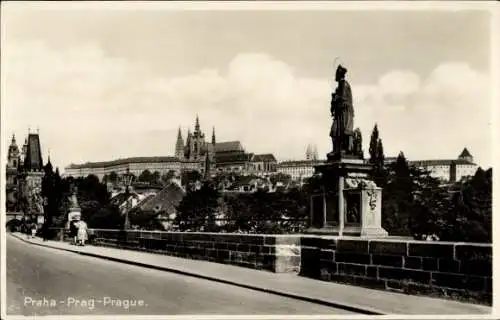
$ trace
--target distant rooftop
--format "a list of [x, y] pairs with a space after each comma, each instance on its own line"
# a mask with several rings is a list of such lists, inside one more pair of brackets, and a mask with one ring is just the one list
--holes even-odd
[[133, 157], [101, 162], [88, 162], [81, 164], [71, 164], [66, 168], [69, 169], [92, 168], [97, 168], [114, 166], [123, 164], [140, 163], [158, 163], [173, 162], [177, 162], [181, 161], [178, 158], [169, 156], [164, 156], [162, 157]]
[[38, 134], [29, 133], [27, 141], [27, 148], [26, 157], [24, 161], [24, 169], [28, 171], [36, 170], [37, 171], [41, 171], [43, 168], [43, 163], [41, 151], [40, 139]]
[[255, 154], [252, 160], [255, 162], [276, 162], [276, 159], [273, 154]]
[[240, 141], [229, 141], [225, 142], [219, 142], [215, 144], [214, 151], [217, 153], [221, 152], [238, 151], [244, 151], [244, 150]]
[[324, 163], [327, 160], [292, 160], [290, 161], [284, 161], [279, 163], [280, 166], [294, 166], [311, 165], [315, 165]]
[[[446, 166], [454, 164], [461, 165], [474, 165], [475, 163], [468, 160], [465, 158], [472, 158], [472, 156], [468, 150], [465, 147], [464, 149], [457, 159], [440, 159], [418, 160], [406, 160], [412, 165], [421, 166], [425, 167], [430, 166]], [[386, 157], [384, 161], [386, 163], [395, 162], [397, 159], [397, 157]]]
[[465, 148], [464, 149], [460, 155], [459, 154], [459, 158], [461, 158], [472, 157], [472, 156], [468, 150], [469, 149]]

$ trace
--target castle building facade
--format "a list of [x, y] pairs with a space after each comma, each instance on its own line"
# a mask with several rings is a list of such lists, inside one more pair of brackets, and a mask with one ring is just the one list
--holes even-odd
[[309, 159], [304, 160], [300, 160], [284, 161], [279, 163], [277, 171], [280, 173], [285, 174], [290, 176], [292, 180], [298, 181], [306, 179], [312, 177], [315, 171], [315, 166], [322, 164], [326, 161], [322, 160], [314, 159], [316, 160]]
[[72, 164], [65, 168], [63, 176], [85, 177], [91, 174], [95, 175], [102, 180], [104, 176], [114, 172], [119, 175], [124, 174], [127, 170], [137, 176], [145, 170], [152, 172], [158, 171], [162, 176], [172, 170], [177, 172], [191, 170], [199, 171], [207, 179], [221, 172], [234, 172], [260, 174], [275, 172], [277, 168], [277, 162], [273, 154], [260, 154], [247, 153], [239, 141], [230, 141], [216, 142], [215, 127], [212, 131], [211, 139], [207, 141], [205, 134], [201, 129], [199, 118], [196, 117], [194, 131], [188, 130], [185, 141], [179, 128], [176, 141], [174, 156], [154, 157], [136, 157], [103, 162], [89, 162], [82, 164]]
[[[450, 182], [455, 182], [474, 175], [479, 166], [474, 161], [473, 157], [467, 148], [464, 148], [457, 159], [420, 160], [412, 160], [408, 161], [409, 165], [412, 165], [424, 170], [429, 171], [431, 176], [447, 183]], [[386, 164], [396, 161], [397, 157], [390, 157], [385, 159]]]

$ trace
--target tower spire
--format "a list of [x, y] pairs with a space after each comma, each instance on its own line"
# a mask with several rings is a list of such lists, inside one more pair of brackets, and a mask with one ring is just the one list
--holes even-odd
[[177, 158], [183, 158], [184, 154], [184, 142], [182, 137], [181, 130], [180, 126], [179, 125], [177, 139], [175, 149], [175, 154]]
[[308, 144], [306, 150], [306, 160], [311, 160], [312, 158], [312, 153], [311, 144]]
[[215, 145], [216, 143], [215, 129], [215, 125], [213, 128], [212, 140], [212, 144]]
[[196, 115], [195, 130], [195, 132], [200, 132], [200, 128], [199, 119], [198, 115]]

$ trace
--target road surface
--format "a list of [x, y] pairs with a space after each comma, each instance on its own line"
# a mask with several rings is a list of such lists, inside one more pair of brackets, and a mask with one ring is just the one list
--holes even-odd
[[247, 314], [263, 315], [282, 314], [302, 315], [311, 314], [354, 314], [347, 311], [284, 297], [197, 278], [109, 261], [29, 244], [8, 234], [7, 239], [7, 315], [102, 315], [106, 314], [143, 315], [176, 315], [197, 314], [209, 315], [224, 314], [228, 315]]

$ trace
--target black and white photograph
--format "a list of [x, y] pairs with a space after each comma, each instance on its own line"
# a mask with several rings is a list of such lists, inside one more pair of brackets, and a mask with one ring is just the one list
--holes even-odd
[[221, 1], [1, 1], [1, 137], [0, 184], [1, 319], [15, 319], [44, 316], [105, 318], [109, 316], [150, 318], [305, 319], [404, 317], [491, 319], [498, 317], [493, 305], [493, 229], [493, 166], [499, 159], [498, 146], [499, 34], [499, 2], [311, 1]]

